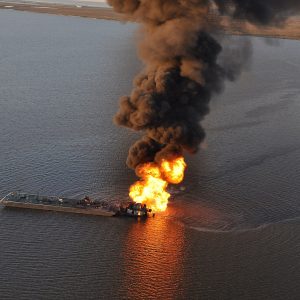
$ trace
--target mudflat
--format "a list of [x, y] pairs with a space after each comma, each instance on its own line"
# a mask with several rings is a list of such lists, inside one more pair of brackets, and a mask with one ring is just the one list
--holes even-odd
[[[99, 7], [74, 5], [34, 2], [23, 3], [13, 2], [0, 2], [0, 9], [11, 9], [19, 11], [27, 11], [31, 12], [52, 14], [70, 16], [77, 16], [90, 18], [112, 20], [121, 21], [125, 21], [124, 16], [113, 11], [113, 9], [106, 7]], [[222, 17], [213, 14], [210, 16], [211, 22], [218, 24], [222, 30], [229, 34], [238, 35], [249, 35], [271, 37], [275, 38], [296, 39], [300, 39], [300, 17], [294, 17], [289, 19], [280, 27], [274, 27], [270, 26], [262, 28], [242, 21], [233, 21], [226, 17]]]
[[263, 27], [259, 27], [251, 24], [247, 22], [236, 21], [232, 21], [226, 17], [222, 17], [221, 23], [221, 27], [229, 34], [238, 35], [249, 35], [271, 37], [278, 38], [293, 39], [300, 40], [300, 17], [292, 17], [285, 22], [282, 26], [276, 27], [271, 26]]
[[51, 3], [43, 3], [37, 2], [33, 3], [29, 2], [27, 3], [5, 2], [0, 2], [0, 9], [11, 9], [19, 11], [27, 11], [31, 12], [52, 14], [70, 16], [77, 16], [91, 18], [113, 20], [117, 20], [121, 21], [125, 18], [122, 15], [115, 12], [110, 8], [98, 7], [85, 6], [73, 5], [57, 4]]

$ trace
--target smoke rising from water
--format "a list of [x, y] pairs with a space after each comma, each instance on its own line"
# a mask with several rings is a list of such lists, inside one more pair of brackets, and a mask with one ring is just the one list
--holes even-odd
[[124, 14], [130, 19], [141, 23], [141, 39], [139, 43], [139, 55], [145, 65], [144, 70], [134, 79], [134, 87], [130, 95], [121, 98], [119, 111], [115, 117], [115, 124], [138, 131], [142, 131], [145, 135], [130, 148], [126, 165], [134, 169], [140, 164], [151, 161], [161, 162], [161, 160], [181, 156], [184, 150], [194, 154], [205, 137], [205, 133], [200, 123], [209, 111], [209, 104], [212, 94], [222, 92], [225, 80], [235, 80], [251, 53], [251, 45], [247, 43], [238, 47], [230, 44], [229, 50], [222, 52], [223, 49], [220, 40], [214, 32], [214, 26], [209, 19], [209, 13], [212, 8], [217, 9], [219, 13], [234, 18], [240, 18], [262, 26], [270, 24], [280, 25], [287, 17], [300, 12], [300, 0], [237, 0], [225, 1], [217, 0], [213, 1], [205, 0], [108, 0], [109, 4], [118, 12]]

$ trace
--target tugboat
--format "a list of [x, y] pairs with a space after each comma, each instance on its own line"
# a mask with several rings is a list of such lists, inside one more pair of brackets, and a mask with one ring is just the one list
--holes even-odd
[[116, 214], [120, 216], [137, 217], [135, 218], [142, 217], [147, 217], [152, 213], [153, 218], [155, 215], [156, 214], [152, 212], [152, 209], [147, 208], [147, 205], [145, 204], [133, 202], [129, 202], [124, 208], [124, 206], [120, 206], [120, 211]]

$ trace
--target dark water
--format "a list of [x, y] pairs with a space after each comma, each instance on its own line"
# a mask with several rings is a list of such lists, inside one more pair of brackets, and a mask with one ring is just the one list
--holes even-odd
[[[7, 209], [0, 209], [0, 299], [298, 299], [300, 291], [300, 203], [300, 140], [299, 135], [300, 95], [300, 68], [299, 59], [300, 43], [296, 41], [282, 41], [274, 47], [259, 38], [253, 38], [254, 50], [252, 68], [236, 83], [227, 85], [226, 92], [212, 101], [211, 112], [204, 124], [207, 130], [206, 148], [194, 157], [187, 157], [189, 165], [185, 181], [181, 187], [172, 188], [172, 202], [166, 214], [144, 221]], [[118, 97], [129, 92], [132, 78], [139, 68], [134, 49], [134, 25], [124, 25], [114, 22], [6, 11], [0, 11], [0, 196], [17, 189], [51, 195], [60, 195], [79, 198], [87, 194], [114, 202], [126, 197], [128, 188], [135, 178], [133, 172], [125, 168], [126, 150], [137, 137], [136, 133], [114, 127], [111, 120], [117, 108]]]

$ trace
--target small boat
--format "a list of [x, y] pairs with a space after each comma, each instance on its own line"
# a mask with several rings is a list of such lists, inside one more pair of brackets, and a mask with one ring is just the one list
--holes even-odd
[[116, 216], [120, 216], [137, 217], [135, 218], [143, 217], [147, 217], [151, 215], [151, 213], [154, 218], [155, 214], [156, 213], [153, 213], [151, 209], [147, 208], [146, 204], [139, 203], [135, 202], [130, 202], [124, 207], [125, 206], [121, 206], [119, 211], [117, 212]]

